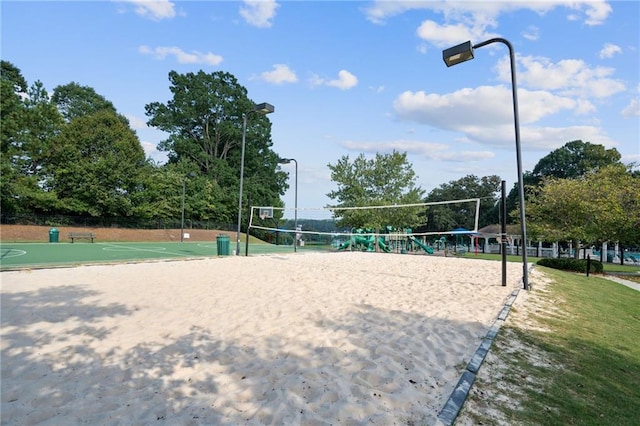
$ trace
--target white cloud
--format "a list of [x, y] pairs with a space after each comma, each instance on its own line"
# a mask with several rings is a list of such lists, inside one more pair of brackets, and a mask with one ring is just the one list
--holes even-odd
[[610, 43], [606, 43], [599, 53], [599, 56], [601, 59], [614, 57], [613, 56], [617, 53], [621, 53], [622, 49], [618, 46], [614, 44]]
[[270, 28], [272, 25], [272, 21], [275, 17], [277, 8], [279, 7], [275, 0], [244, 0], [244, 5], [240, 9], [240, 15], [244, 18], [247, 23], [260, 28]]
[[459, 162], [480, 161], [490, 159], [495, 157], [495, 153], [488, 151], [461, 151], [446, 144], [417, 141], [397, 140], [396, 141], [376, 142], [367, 142], [345, 141], [339, 144], [348, 150], [360, 153], [390, 153], [394, 150], [401, 152], [406, 152], [413, 155], [422, 157], [423, 159], [450, 162]]
[[626, 164], [632, 163], [636, 163], [636, 167], [634, 167], [634, 170], [636, 170], [640, 172], [640, 146], [639, 149], [639, 153], [637, 154], [632, 154], [622, 155], [621, 161]]
[[427, 10], [443, 14], [446, 21], [451, 22], [462, 22], [471, 27], [475, 26], [484, 27], [495, 26], [495, 21], [500, 14], [521, 10], [530, 10], [541, 15], [560, 7], [567, 8], [572, 11], [568, 19], [582, 19], [581, 14], [584, 14], [584, 22], [588, 25], [598, 25], [603, 23], [612, 12], [611, 6], [605, 0], [576, 1], [556, 0], [538, 1], [534, 0], [513, 2], [503, 1], [428, 1], [424, 2], [407, 0], [403, 1], [376, 0], [368, 7], [364, 8], [365, 17], [371, 22], [379, 24], [384, 23], [386, 19], [411, 10]]
[[350, 89], [354, 87], [358, 84], [358, 80], [356, 76], [346, 70], [341, 70], [338, 74], [338, 78], [333, 80], [328, 81], [326, 85], [338, 88], [341, 90], [346, 90]]
[[626, 118], [640, 117], [640, 102], [638, 98], [636, 98], [631, 100], [627, 106], [621, 111], [622, 116]]
[[[481, 127], [511, 124], [513, 120], [513, 112], [512, 91], [510, 87], [502, 86], [481, 86], [474, 89], [465, 88], [452, 93], [443, 95], [435, 94], [428, 94], [422, 91], [416, 92], [406, 91], [397, 97], [393, 105], [399, 119], [405, 121], [412, 121], [450, 130], [459, 130], [463, 127], [476, 126]], [[556, 96], [548, 92], [518, 89], [519, 105], [519, 116], [521, 123], [534, 123], [547, 116], [555, 114], [564, 110], [584, 110], [584, 106], [569, 98]]]
[[600, 1], [593, 1], [585, 2], [586, 9], [585, 13], [587, 16], [585, 23], [588, 25], [598, 25], [602, 24], [611, 13], [612, 9], [608, 2], [602, 0]]
[[146, 55], [150, 55], [159, 60], [163, 60], [168, 56], [174, 56], [178, 63], [185, 64], [205, 64], [214, 66], [219, 64], [223, 61], [223, 57], [209, 52], [203, 53], [196, 51], [190, 52], [186, 52], [177, 47], [168, 47], [160, 46], [153, 48], [144, 45], [139, 47], [139, 52]]
[[[588, 98], [605, 98], [624, 91], [627, 87], [621, 81], [610, 78], [615, 69], [606, 67], [589, 67], [583, 60], [573, 59], [566, 59], [553, 63], [548, 58], [528, 56], [518, 56], [517, 60], [520, 66], [517, 72], [517, 78], [520, 85], [528, 88], [555, 91], [566, 96], [578, 96]], [[505, 56], [498, 62], [497, 67], [498, 76], [501, 81], [510, 82], [511, 78], [511, 71], [509, 57]]]
[[441, 25], [435, 21], [427, 20], [420, 25], [416, 31], [417, 35], [422, 39], [428, 41], [438, 47], [448, 47], [459, 44], [460, 42], [468, 40], [483, 40], [492, 38], [498, 35], [486, 32], [484, 26], [477, 26], [471, 27], [463, 23], [453, 24], [447, 24]]
[[135, 130], [140, 129], [147, 129], [148, 127], [145, 120], [136, 116], [126, 115], [126, 117], [129, 121], [131, 128]]
[[118, 0], [121, 2], [131, 4], [135, 6], [134, 10], [136, 14], [144, 18], [155, 20], [170, 19], [176, 16], [176, 13], [174, 8], [175, 4], [168, 0]]
[[523, 37], [528, 40], [533, 41], [537, 41], [539, 38], [539, 28], [535, 26], [531, 25], [526, 30], [522, 32]]
[[[526, 126], [521, 128], [522, 149], [533, 149], [547, 151], [553, 150], [559, 148], [568, 141], [581, 139], [596, 144], [601, 144], [607, 147], [613, 147], [619, 145], [613, 141], [603, 132], [601, 128], [593, 126], [578, 126], [556, 127], [530, 127]], [[513, 136], [513, 127], [510, 132]]]
[[[482, 86], [474, 89], [467, 88], [443, 95], [420, 92], [404, 92], [396, 98], [393, 105], [398, 119], [402, 121], [411, 121], [445, 130], [463, 133], [470, 140], [491, 146], [511, 147], [514, 141], [512, 91], [510, 87], [502, 86]], [[593, 111], [593, 107], [589, 102], [555, 95], [549, 92], [518, 89], [519, 112], [522, 140], [526, 142], [527, 149], [542, 149], [557, 148], [558, 141], [582, 139], [597, 143], [613, 144], [609, 138], [602, 134], [600, 128], [595, 126], [534, 127], [535, 123], [567, 110], [577, 114]]]
[[[594, 126], [571, 126], [561, 127], [520, 125], [521, 150], [526, 151], [551, 151], [560, 147], [568, 141], [580, 139], [610, 147], [618, 145], [603, 133], [601, 128]], [[513, 123], [496, 126], [468, 126], [461, 129], [469, 139], [485, 145], [508, 149], [515, 149], [515, 133]]]
[[283, 64], [275, 64], [272, 71], [268, 71], [261, 73], [261, 78], [265, 81], [274, 84], [294, 83], [298, 81], [298, 79], [295, 72], [288, 67], [287, 65]]
[[327, 80], [315, 74], [309, 80], [312, 86], [327, 85], [325, 86], [335, 87], [341, 90], [346, 90], [350, 89], [354, 87], [358, 84], [358, 80], [356, 76], [346, 70], [341, 70], [338, 74], [338, 78], [331, 80]]

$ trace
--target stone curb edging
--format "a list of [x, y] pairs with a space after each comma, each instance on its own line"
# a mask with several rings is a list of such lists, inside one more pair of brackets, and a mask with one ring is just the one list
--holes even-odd
[[[508, 314], [520, 291], [520, 287], [511, 293], [501, 311], [472, 357], [449, 398], [441, 411], [438, 415], [438, 420], [435, 425], [452, 426], [460, 411], [469, 393], [478, 372], [499, 330], [506, 321]], [[518, 284], [524, 284], [521, 278]], [[533, 264], [530, 269], [533, 268]]]

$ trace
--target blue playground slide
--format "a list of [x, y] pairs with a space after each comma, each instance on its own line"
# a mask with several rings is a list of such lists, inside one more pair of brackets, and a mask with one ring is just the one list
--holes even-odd
[[429, 254], [433, 254], [434, 252], [434, 250], [430, 247], [424, 244], [418, 240], [412, 235], [408, 235], [410, 236], [408, 237], [411, 242], [414, 243], [420, 247], [426, 252]]

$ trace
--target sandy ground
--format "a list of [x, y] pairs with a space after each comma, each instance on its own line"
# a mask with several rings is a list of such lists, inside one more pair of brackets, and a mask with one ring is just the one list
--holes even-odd
[[520, 278], [521, 264], [508, 263], [508, 287], [501, 287], [501, 262], [439, 257], [350, 252], [346, 253], [312, 253], [81, 267], [1, 273], [1, 369], [1, 423], [7, 425], [52, 424], [183, 424], [260, 425], [264, 424], [347, 425], [433, 424], [464, 369]]

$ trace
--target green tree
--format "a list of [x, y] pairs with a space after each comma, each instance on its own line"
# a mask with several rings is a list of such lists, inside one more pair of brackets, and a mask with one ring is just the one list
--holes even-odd
[[210, 192], [220, 197], [215, 200], [217, 220], [232, 221], [237, 212], [237, 189], [239, 185], [243, 118], [246, 113], [247, 121], [245, 151], [244, 195], [251, 198], [253, 204], [277, 205], [287, 186], [286, 182], [287, 176], [278, 166], [278, 156], [271, 150], [270, 122], [267, 117], [251, 113], [254, 104], [247, 96], [247, 91], [232, 74], [220, 71], [209, 74], [203, 72], [182, 74], [171, 70], [169, 77], [173, 98], [166, 103], [155, 102], [145, 105], [149, 125], [169, 133], [169, 138], [159, 144], [159, 149], [168, 152], [169, 162], [189, 161], [196, 164], [200, 172], [209, 178], [216, 187]]
[[640, 193], [637, 189], [640, 184], [640, 178], [621, 165], [611, 165], [592, 171], [577, 179], [546, 178], [541, 186], [532, 193], [526, 205], [528, 226], [532, 237], [547, 241], [573, 241], [577, 248], [579, 243], [588, 244], [604, 241], [620, 242], [624, 245], [637, 245], [640, 241]]
[[181, 217], [183, 183], [185, 192], [185, 217], [189, 220], [211, 220], [220, 215], [220, 206], [214, 201], [220, 198], [220, 194], [214, 193], [219, 188], [207, 177], [198, 173], [197, 165], [185, 161], [177, 163], [170, 163], [160, 167], [147, 167], [140, 177], [140, 186], [134, 197], [135, 215], [144, 219], [176, 219]]
[[[352, 163], [347, 155], [340, 158], [336, 164], [328, 164], [331, 174], [332, 181], [337, 185], [337, 189], [326, 195], [337, 203], [334, 207], [353, 207], [384, 206], [421, 203], [424, 192], [420, 187], [416, 186], [416, 175], [407, 159], [407, 154], [394, 151], [390, 154], [383, 154], [377, 153], [374, 159], [366, 159], [364, 154], [360, 154]], [[381, 229], [386, 226], [392, 226], [396, 228], [419, 226], [421, 222], [420, 215], [423, 207], [401, 208], [342, 210], [338, 209], [334, 211], [335, 217], [338, 221], [338, 226], [345, 227], [368, 228]]]
[[[51, 140], [59, 133], [64, 125], [63, 118], [55, 106], [50, 100], [48, 93], [40, 81], [36, 81], [31, 87], [24, 101], [25, 106], [23, 124], [20, 134], [20, 140], [15, 147], [21, 154], [20, 159], [15, 162], [21, 174], [28, 176], [38, 176], [47, 157]], [[44, 180], [44, 175], [39, 177]]]
[[0, 82], [0, 165], [1, 178], [0, 180], [1, 208], [3, 215], [16, 212], [19, 208], [19, 198], [16, 192], [15, 184], [19, 176], [18, 170], [11, 165], [14, 158], [19, 155], [14, 148], [15, 143], [19, 140], [18, 134], [23, 125], [25, 111], [21, 96], [26, 96], [27, 84], [19, 69], [9, 62], [2, 60], [0, 64], [1, 69]]
[[71, 121], [53, 141], [49, 161], [47, 165], [52, 178], [47, 182], [49, 188], [57, 193], [61, 211], [74, 214], [94, 216], [127, 216], [133, 213], [132, 195], [138, 190], [140, 173], [147, 165], [144, 152], [136, 135], [121, 119], [118, 115], [110, 111], [103, 110], [96, 113], [78, 117]]
[[[525, 186], [525, 198], [528, 197], [529, 189], [538, 186], [544, 178], [553, 177], [561, 179], [574, 179], [582, 176], [589, 172], [595, 171], [602, 167], [616, 164], [621, 165], [621, 156], [615, 148], [607, 149], [602, 145], [576, 140], [567, 143], [539, 160], [532, 172], [524, 172], [523, 177], [523, 182]], [[507, 200], [507, 210], [512, 211], [518, 208], [518, 189], [517, 182], [509, 193]]]
[[[499, 206], [501, 179], [498, 175], [485, 176], [480, 178], [474, 175], [468, 175], [460, 179], [443, 184], [431, 191], [425, 199], [425, 202], [434, 202], [476, 198], [480, 198], [479, 228], [499, 222]], [[469, 203], [460, 203], [462, 204], [433, 206], [427, 210], [428, 220], [425, 231], [442, 231], [451, 230], [460, 227], [472, 230], [475, 226], [473, 220], [475, 216], [475, 211], [470, 211], [476, 207]]]
[[10, 142], [16, 137], [21, 125], [22, 114], [23, 106], [21, 97], [26, 96], [27, 88], [27, 83], [18, 68], [10, 62], [2, 60], [0, 63], [1, 72], [0, 77], [1, 86], [0, 101], [0, 111], [1, 147], [3, 156], [8, 151]]
[[29, 89], [25, 90], [26, 82], [17, 68], [11, 64], [3, 62], [3, 72], [2, 87], [2, 158], [1, 162], [2, 172], [2, 206], [3, 214], [51, 211], [55, 207], [56, 201], [55, 193], [46, 190], [43, 186], [46, 176], [43, 171], [43, 166], [47, 158], [48, 148], [51, 141], [59, 132], [64, 123], [55, 106], [51, 102], [47, 92], [40, 81], [36, 81]]
[[49, 177], [46, 172], [46, 165], [52, 140], [60, 133], [64, 125], [63, 119], [55, 105], [51, 103], [49, 96], [40, 81], [36, 81], [30, 88], [24, 102], [23, 127], [19, 133], [19, 138], [13, 146], [14, 152], [12, 159], [12, 166], [18, 174], [14, 187], [14, 194], [19, 201], [19, 210], [33, 212], [50, 212], [56, 209], [57, 199], [55, 192], [50, 191], [43, 185]]
[[[96, 113], [105, 110], [117, 114], [115, 106], [92, 88], [88, 86], [82, 86], [78, 83], [72, 82], [65, 85], [57, 86], [54, 90], [52, 97], [52, 101], [56, 104], [60, 112], [67, 122], [69, 122], [76, 118]], [[128, 120], [123, 116], [119, 117], [128, 125]]]
[[566, 143], [564, 146], [553, 151], [538, 162], [531, 174], [531, 178], [536, 179], [541, 179], [545, 177], [551, 177], [567, 179], [577, 178], [606, 166], [618, 163], [620, 162], [621, 156], [615, 148], [607, 149], [602, 145], [594, 144], [580, 140], [576, 140]]

